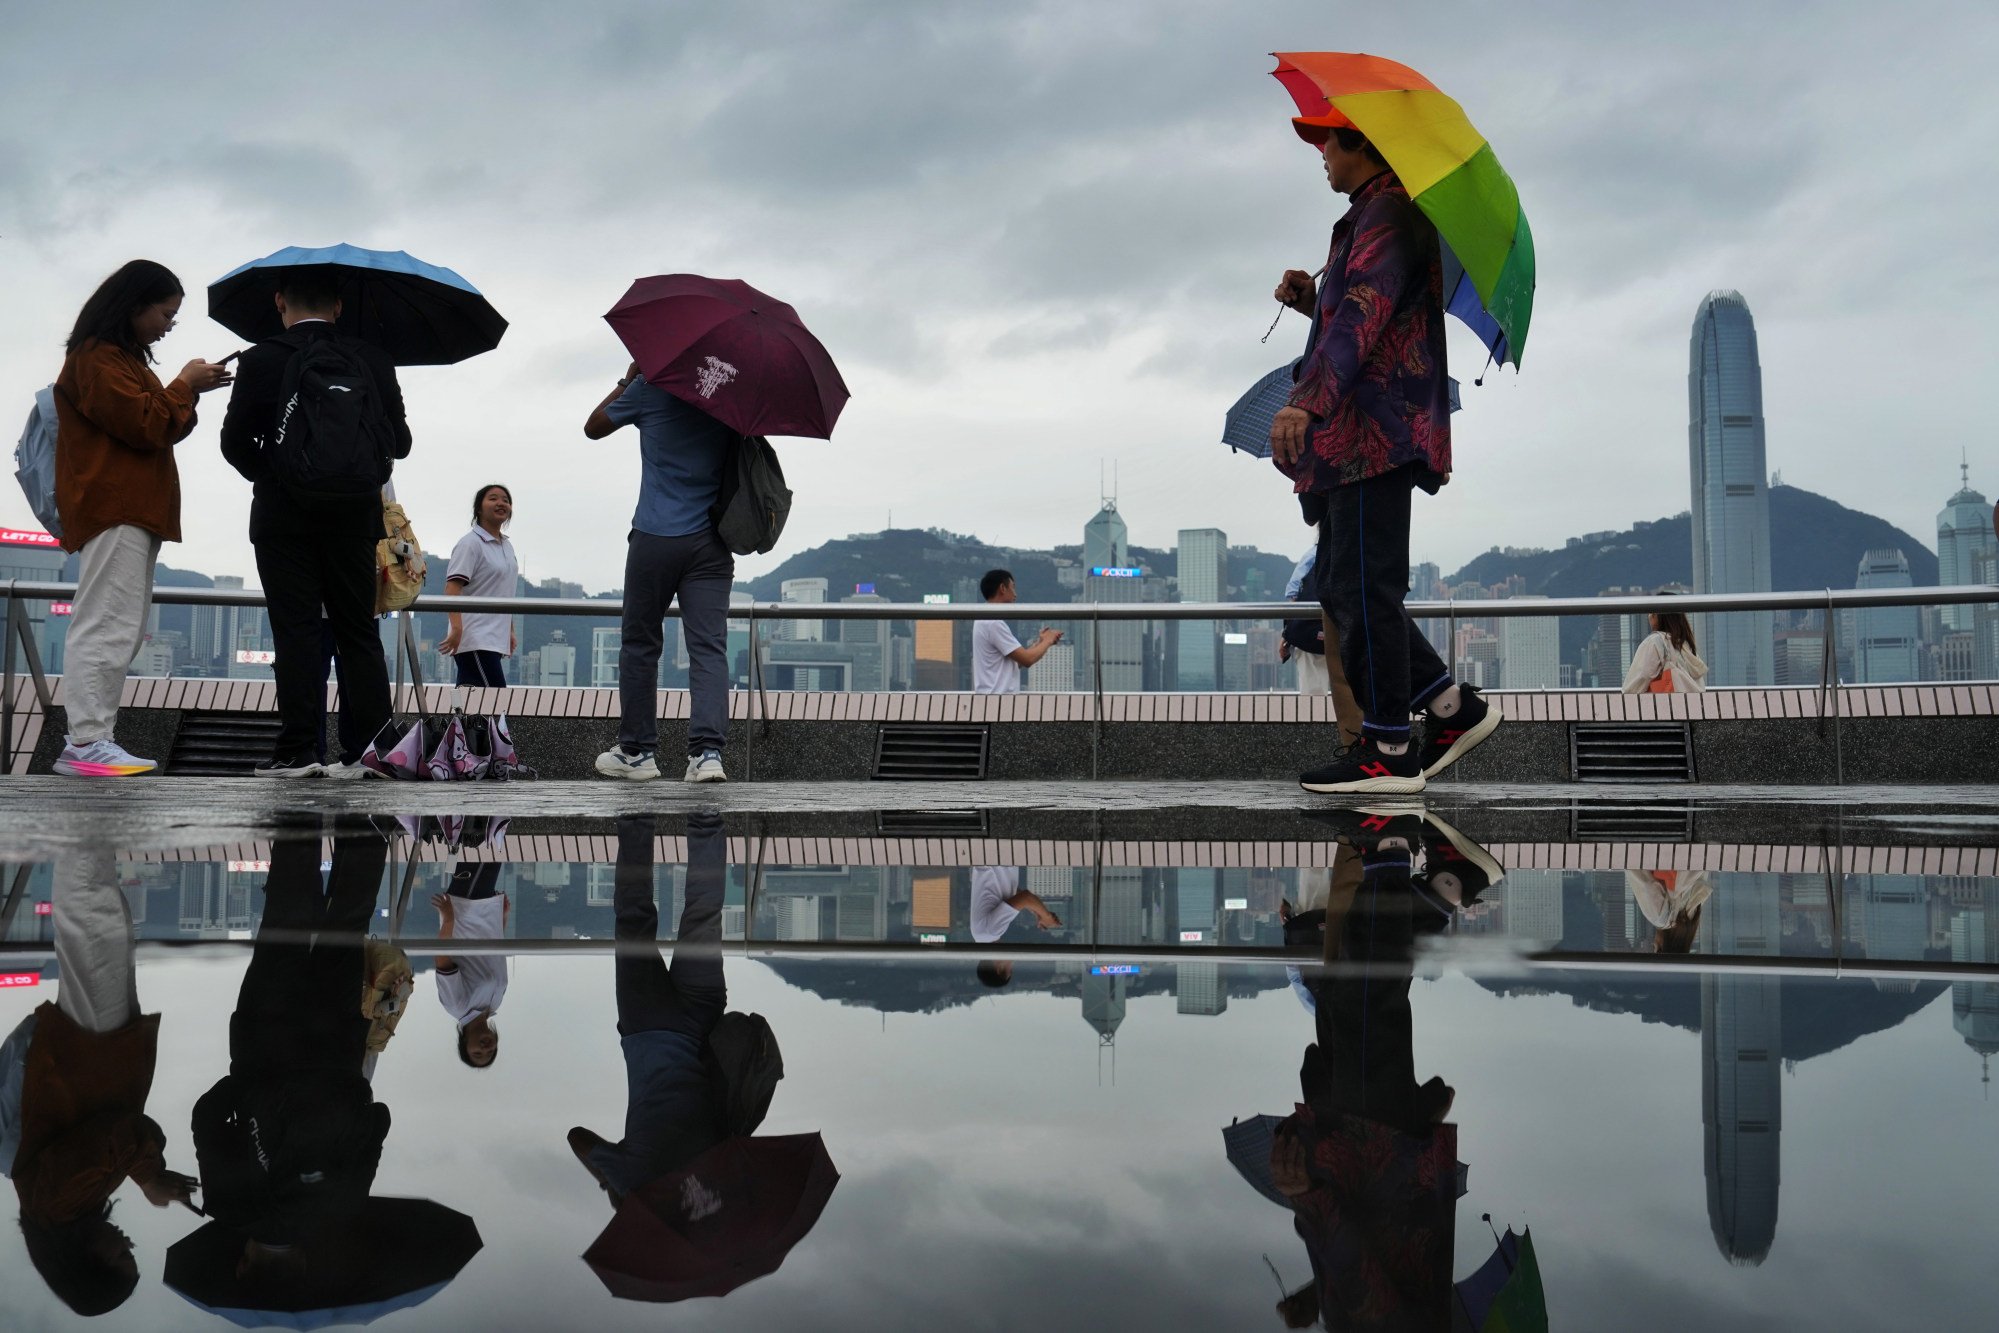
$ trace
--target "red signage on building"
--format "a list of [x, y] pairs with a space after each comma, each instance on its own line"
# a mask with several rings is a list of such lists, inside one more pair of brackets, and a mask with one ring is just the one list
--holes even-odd
[[68, 616], [73, 614], [73, 602], [50, 602], [50, 614], [57, 616]]
[[39, 972], [23, 972], [21, 973], [0, 973], [0, 989], [15, 987], [24, 987], [39, 986], [41, 979]]
[[37, 902], [34, 906], [34, 914], [38, 916], [48, 916], [52, 915], [52, 903], [48, 902]]
[[59, 540], [50, 534], [36, 530], [19, 530], [0, 528], [0, 545], [34, 546], [54, 548], [60, 545]]

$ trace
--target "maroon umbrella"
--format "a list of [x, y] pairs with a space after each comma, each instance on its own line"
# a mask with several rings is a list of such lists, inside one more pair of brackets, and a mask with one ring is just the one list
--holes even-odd
[[615, 1297], [664, 1303], [725, 1294], [780, 1267], [791, 1248], [813, 1228], [840, 1177], [818, 1133], [801, 1135], [728, 1139], [701, 1154], [687, 1167], [646, 1184], [625, 1198], [611, 1222], [582, 1256]]
[[605, 316], [650, 382], [746, 435], [780, 435], [828, 438], [850, 394], [825, 348], [803, 325], [793, 308], [740, 281], [674, 274], [639, 279]]

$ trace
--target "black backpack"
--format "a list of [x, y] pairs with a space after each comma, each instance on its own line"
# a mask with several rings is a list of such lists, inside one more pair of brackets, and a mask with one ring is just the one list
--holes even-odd
[[703, 1058], [717, 1078], [715, 1111], [721, 1132], [728, 1137], [752, 1135], [765, 1119], [778, 1082], [785, 1076], [782, 1058], [774, 1034], [762, 1015], [727, 1012], [709, 1036]]
[[792, 504], [792, 492], [787, 488], [776, 453], [763, 436], [739, 436], [725, 465], [719, 497], [709, 513], [719, 538], [736, 555], [767, 553], [774, 548], [784, 527]]
[[377, 495], [391, 476], [395, 440], [375, 377], [354, 341], [337, 335], [316, 338], [293, 354], [283, 375], [279, 426], [264, 450], [272, 475], [290, 491], [303, 497], [335, 499]]

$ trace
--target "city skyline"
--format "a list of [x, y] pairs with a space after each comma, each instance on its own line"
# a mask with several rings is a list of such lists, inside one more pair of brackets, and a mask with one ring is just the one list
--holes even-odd
[[[965, 627], [933, 622], [906, 634], [889, 622], [807, 620], [779, 622], [765, 648], [765, 688], [819, 690], [963, 689], [970, 687]], [[1279, 595], [1260, 561], [1283, 557], [1233, 545], [1218, 528], [1183, 529], [1166, 553], [1174, 571], [1087, 563], [1091, 558], [1136, 561], [1115, 496], [1103, 496], [1080, 529], [1075, 558], [1055, 556], [1060, 601], [1257, 601]], [[1278, 656], [1278, 632], [1259, 622], [1142, 621], [1101, 626], [1102, 687], [1112, 691], [1262, 691], [1295, 689], [1294, 668]], [[1452, 643], [1440, 623], [1425, 628], [1458, 677], [1485, 688], [1615, 687], [1645, 631], [1642, 616], [1602, 617], [1587, 641], [1567, 638], [1556, 619], [1479, 618], [1466, 605]], [[1843, 677], [1853, 682], [1983, 679], [1999, 675], [1999, 608], [1977, 608], [1968, 618], [1974, 629], [1952, 630], [1943, 609], [1904, 608], [1842, 613], [1839, 663]], [[149, 636], [133, 668], [137, 675], [225, 675], [268, 679], [271, 648], [262, 613], [254, 608], [156, 607]], [[525, 614], [517, 616], [517, 684], [608, 688], [619, 683], [617, 629]], [[1956, 559], [1999, 579], [1999, 540], [1968, 527], [1964, 515], [1984, 503], [1960, 463], [1960, 487], [1937, 516], [1940, 549], [1955, 542]], [[1814, 684], [1819, 678], [1824, 639], [1810, 616], [1786, 618], [1772, 635], [1775, 685]], [[1086, 625], [1078, 624], [1068, 640], [1026, 674], [1022, 687], [1035, 692], [1097, 689]], [[41, 533], [0, 530], [0, 576], [56, 580], [68, 561]], [[1435, 562], [1412, 563], [1412, 595], [1418, 600], [1532, 598], [1523, 580], [1448, 582]], [[786, 578], [777, 591], [784, 602], [885, 602], [871, 582], [856, 582], [850, 595], [815, 575]], [[1880, 547], [1864, 552], [1851, 586], [1909, 586], [1909, 562], [1900, 548]], [[52, 607], [30, 606], [31, 625], [49, 670], [61, 670], [64, 620]], [[415, 626], [427, 680], [447, 678], [451, 667], [436, 652], [437, 614], [424, 612]], [[676, 623], [669, 622], [658, 687], [684, 687], [687, 663]], [[747, 624], [731, 621], [729, 655], [736, 685], [749, 681]], [[976, 601], [976, 578], [953, 576], [930, 581], [941, 590], [922, 600]], [[518, 593], [582, 598], [584, 587], [553, 577], [532, 584], [523, 576]], [[1596, 586], [1596, 595], [1651, 594], [1656, 586]], [[1570, 538], [1567, 546], [1616, 538], [1615, 532]], [[215, 585], [242, 587], [242, 576], [215, 575]], [[392, 622], [384, 622], [385, 649], [397, 648]], [[1927, 552], [1918, 540], [1898, 533], [1904, 546]]]

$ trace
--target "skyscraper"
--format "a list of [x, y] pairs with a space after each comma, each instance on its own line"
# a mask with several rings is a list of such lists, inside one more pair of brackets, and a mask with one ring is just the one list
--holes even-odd
[[[1500, 658], [1500, 684], [1506, 689], [1553, 689], [1560, 685], [1559, 621], [1552, 617], [1511, 617], [1499, 620]], [[1547, 600], [1543, 594], [1528, 598], [1517, 598], [1508, 600]]]
[[1086, 570], [1093, 567], [1122, 567], [1129, 564], [1126, 524], [1118, 512], [1115, 497], [1108, 496], [1103, 499], [1100, 511], [1085, 525], [1083, 543], [1083, 564]]
[[[1781, 1150], [1782, 1014], [1780, 980], [1774, 975], [1708, 974], [1702, 975], [1703, 1116], [1705, 1173], [1711, 1230], [1719, 1250], [1734, 1264], [1760, 1265], [1774, 1241], [1778, 1217]], [[1781, 946], [1780, 895], [1774, 874], [1731, 875], [1705, 907], [1709, 919], [1700, 927], [1711, 951], [1723, 955], [1777, 955]]]
[[[1181, 530], [1178, 536], [1177, 577], [1180, 599], [1184, 602], [1221, 602], [1226, 584], [1227, 535], [1219, 529]], [[1216, 622], [1177, 621], [1175, 677], [1178, 690], [1214, 690], [1218, 685], [1217, 634], [1219, 626]]]
[[[1715, 291], [1700, 303], [1690, 341], [1689, 426], [1694, 591], [1721, 593], [1767, 592], [1771, 589], [1769, 515], [1765, 437], [1757, 340], [1752, 317], [1744, 299], [1734, 291]], [[1710, 683], [1731, 686], [1772, 683], [1774, 618], [1765, 611], [1707, 615], [1699, 637], [1711, 669]]]
[[[1854, 614], [1855, 637], [1854, 656], [1855, 679], [1862, 683], [1912, 682], [1921, 679], [1918, 607], [1856, 607]], [[1909, 562], [1900, 549], [1880, 549], [1868, 551], [1860, 562], [1855, 586], [1860, 589], [1905, 588], [1911, 586]]]
[[[1984, 496], [1968, 485], [1968, 466], [1962, 466], [1962, 488], [1949, 499], [1937, 517], [1937, 550], [1939, 562], [1939, 583], [1943, 586], [1972, 584], [1980, 581], [1977, 568], [1979, 556], [1992, 550], [1996, 545], [1991, 507]], [[1974, 609], [1968, 605], [1942, 608], [1942, 618], [1947, 631], [1970, 631], [1974, 629]]]
[[[781, 601], [788, 603], [824, 604], [827, 600], [828, 580], [824, 578], [797, 578], [783, 581], [780, 586]], [[790, 620], [779, 622], [774, 638], [786, 641], [820, 642], [823, 638], [825, 622], [816, 620]]]
[[1214, 602], [1223, 600], [1226, 583], [1227, 557], [1227, 537], [1223, 531], [1216, 529], [1192, 529], [1178, 532], [1177, 579], [1182, 600], [1190, 602]]
[[[1087, 632], [1095, 633], [1102, 674], [1102, 688], [1107, 691], [1136, 692], [1145, 689], [1145, 622], [1137, 620], [1107, 620], [1089, 626]], [[1095, 566], [1077, 600], [1081, 602], [1134, 603], [1142, 601], [1142, 570], [1130, 567]], [[1078, 685], [1086, 690], [1095, 688], [1092, 660], [1078, 653], [1078, 672], [1086, 677]]]

